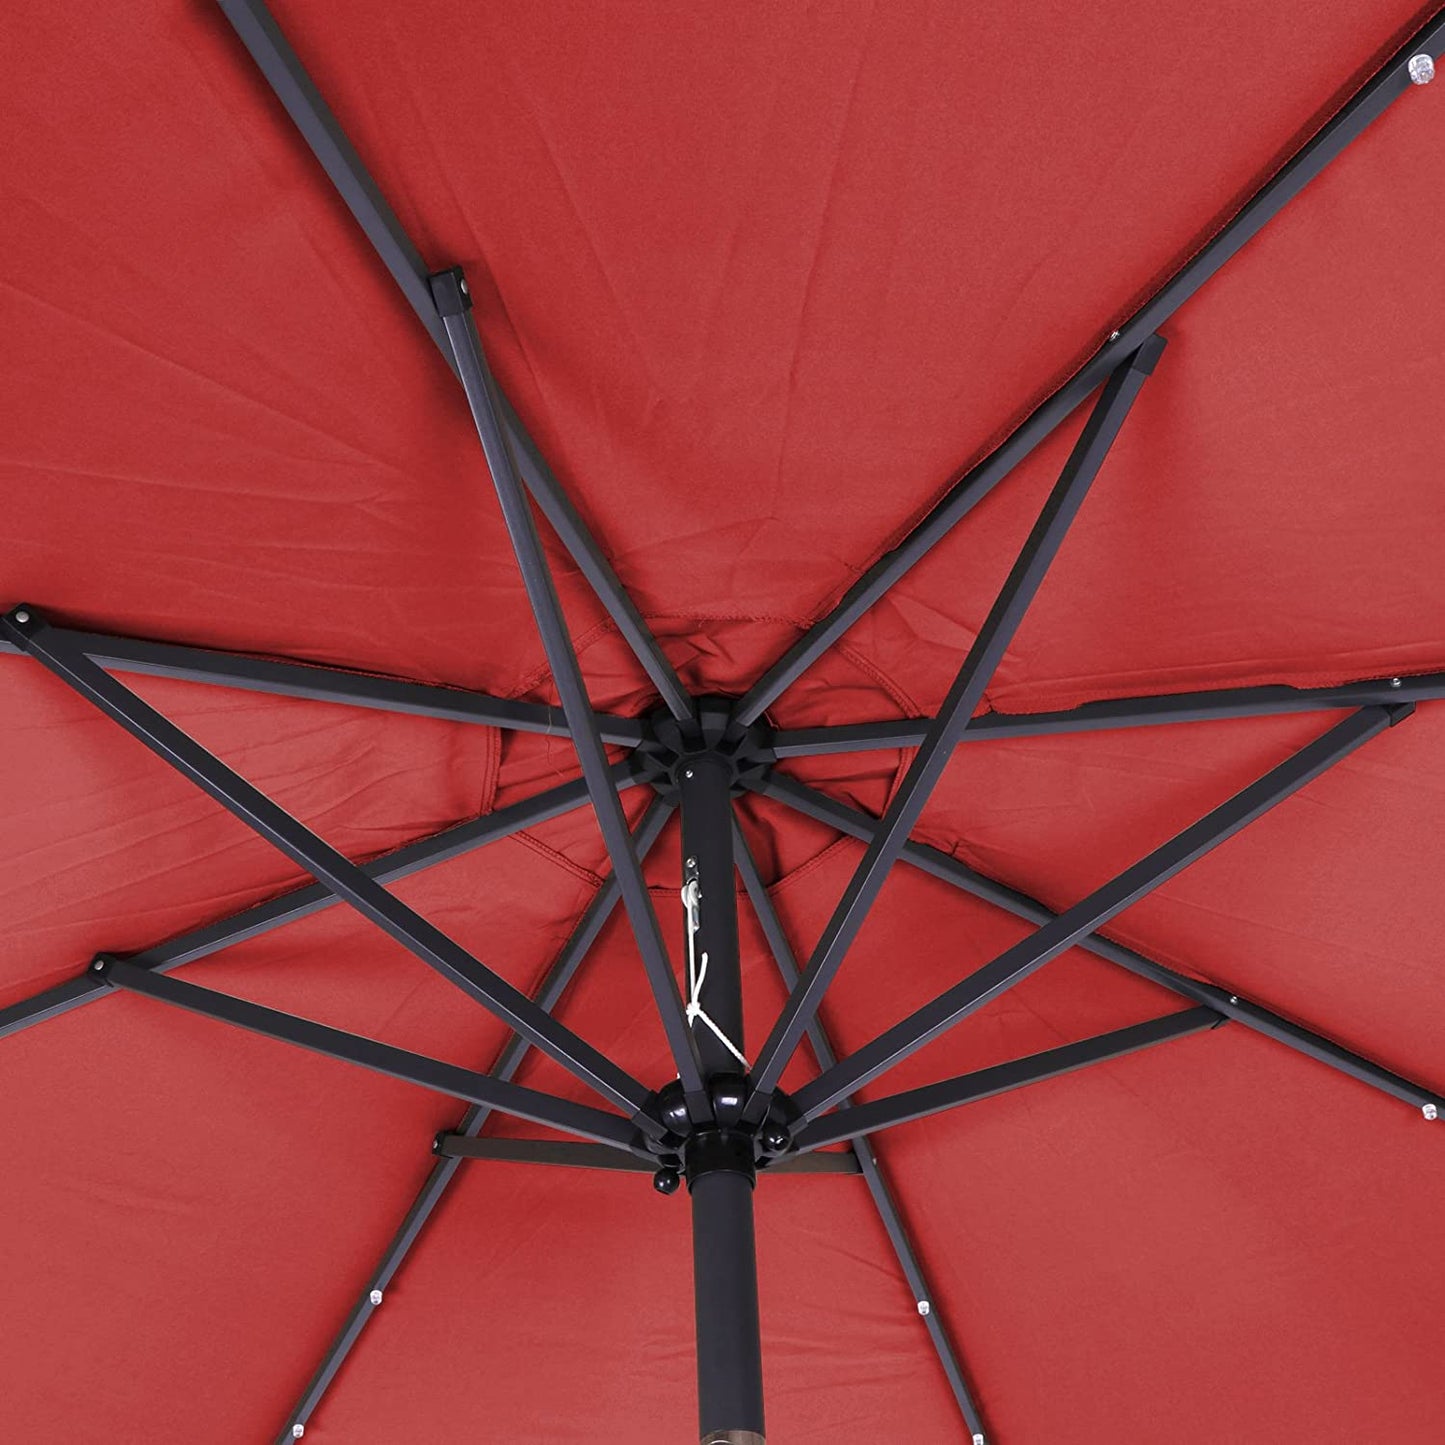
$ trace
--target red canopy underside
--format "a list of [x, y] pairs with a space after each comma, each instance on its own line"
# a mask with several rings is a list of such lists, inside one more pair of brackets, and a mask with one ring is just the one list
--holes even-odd
[[[497, 373], [692, 692], [737, 693], [1204, 241], [1423, 16], [1413, 3], [975, 7], [278, 4], [274, 12], [431, 265], [466, 264]], [[6, 14], [3, 531], [3, 607], [26, 598], [76, 626], [292, 657], [552, 701], [545, 663], [460, 392], [222, 19], [201, 0], [110, 10], [65, 1]], [[1434, 1246], [1445, 1146], [1406, 1108], [1232, 1026], [899, 1130], [880, 1149], [999, 1445], [1374, 1440], [1423, 1445], [1445, 1437], [1438, 1364], [1445, 1258]], [[1112, 696], [1282, 681], [1303, 684], [1445, 669], [1438, 164], [1440, 87], [1409, 93], [1168, 324], [1165, 352], [987, 695], [990, 707], [1026, 712]], [[0, 1346], [0, 1437], [51, 1441], [258, 1442], [278, 1430], [429, 1167], [428, 1142], [459, 1105], [135, 998], [113, 997], [0, 1043], [0, 1270], [11, 1328]], [[688, 1430], [693, 1384], [687, 1210], [638, 1179], [471, 1163], [307, 1432], [322, 1442], [675, 1440]], [[1230, 986], [1432, 1087], [1445, 1089], [1441, 800], [1445, 791], [1445, 703], [1426, 706], [1116, 921], [1111, 934], [1172, 967]], [[295, 883], [289, 864], [28, 660], [0, 657], [0, 1006], [76, 973], [95, 950], [133, 951]], [[1059, 908], [1071, 903], [1326, 728], [1325, 715], [967, 744], [956, 757], [917, 835]], [[859, 1180], [765, 1178], [758, 1199], [770, 1439], [958, 1440], [960, 1420]], [[150, 681], [143, 694], [351, 857], [370, 856], [576, 775], [567, 741]], [[1076, 416], [773, 708], [784, 727], [934, 712], [1082, 423]], [[358, 917], [339, 907], [195, 965], [182, 976], [476, 1067], [494, 1058], [503, 1028]], [[399, 893], [508, 977], [534, 986], [598, 884], [605, 853], [585, 810], [398, 884]], [[823, 1011], [846, 1051], [1024, 935], [1007, 916], [900, 865]], [[1094, 958], [1071, 952], [880, 1082], [880, 1094], [1159, 1015], [1178, 1001]], [[753, 799], [745, 823], [796, 949], [806, 953], [846, 884], [860, 845]], [[613, 920], [561, 1011], [569, 1024], [654, 1085], [670, 1073], [626, 925]], [[634, 714], [656, 699], [583, 583], [553, 548], [594, 704]], [[881, 813], [906, 756], [820, 758], [792, 770], [845, 801]], [[744, 903], [749, 1038], [761, 1039], [783, 996]], [[665, 931], [680, 938], [675, 831], [648, 865]], [[522, 1081], [577, 1095], [558, 1068], [529, 1063]]]

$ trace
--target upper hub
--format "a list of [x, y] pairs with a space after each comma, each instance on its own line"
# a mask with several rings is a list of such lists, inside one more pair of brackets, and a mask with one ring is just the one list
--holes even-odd
[[747, 779], [761, 774], [773, 759], [766, 743], [766, 730], [757, 724], [745, 727], [731, 720], [733, 702], [726, 698], [707, 696], [697, 699], [695, 719], [679, 720], [664, 709], [647, 719], [647, 731], [638, 750], [654, 763], [653, 785], [664, 798], [676, 802], [677, 780], [690, 759], [704, 756], [727, 767], [733, 792], [741, 791]]

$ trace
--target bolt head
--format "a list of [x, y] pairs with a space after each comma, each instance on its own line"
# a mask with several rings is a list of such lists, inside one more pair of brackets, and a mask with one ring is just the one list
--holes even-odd
[[1240, 1001], [1238, 996], [1234, 995], [1230, 995], [1228, 1000], [1230, 1005], [1237, 1006]]
[[24, 624], [30, 622], [30, 613], [22, 608], [14, 613], [14, 618], [17, 623]]
[[986, 1445], [986, 1443], [984, 1435], [980, 1433], [974, 1433], [972, 1437], [972, 1445]]
[[298, 1422], [291, 1427], [291, 1434], [293, 1439], [300, 1439], [304, 1437], [305, 1431], [305, 1425]]
[[1402, 679], [1399, 677], [1393, 677], [1389, 679], [1389, 686], [1393, 689], [1400, 688], [1402, 685]]
[[1414, 85], [1424, 85], [1430, 83], [1435, 77], [1435, 61], [1428, 53], [1422, 53], [1414, 56], [1409, 60], [1407, 68], [1410, 80]]
[[764, 1129], [759, 1136], [761, 1145], [766, 1153], [779, 1155], [786, 1151], [789, 1143], [789, 1135], [781, 1126], [771, 1125]]
[[383, 1300], [383, 1291], [379, 1289], [371, 1289], [369, 1296], [370, 1303], [374, 1306], [379, 1306]]
[[925, 1317], [931, 1315], [931, 1302], [927, 1300], [921, 1300], [917, 1302], [917, 1309], [920, 1316]]
[[1426, 1103], [1421, 1110], [1423, 1117], [1428, 1121], [1435, 1121], [1438, 1117], [1438, 1107], [1433, 1103]]

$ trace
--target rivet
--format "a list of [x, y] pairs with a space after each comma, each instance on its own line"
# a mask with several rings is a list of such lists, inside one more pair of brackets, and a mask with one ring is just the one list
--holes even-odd
[[976, 1433], [972, 1437], [972, 1445], [986, 1445], [984, 1434]]
[[691, 779], [694, 775], [693, 770], [689, 769], [685, 771], [685, 777]]
[[459, 287], [461, 294], [465, 295], [469, 294], [468, 284], [464, 277], [460, 280]]
[[103, 972], [105, 965], [105, 961], [102, 959], [96, 959], [92, 965], [92, 970], [96, 972]]
[[1240, 1001], [1237, 995], [1230, 995], [1228, 1000], [1230, 1005], [1237, 1006]]
[[1414, 56], [1409, 60], [1407, 69], [1411, 82], [1416, 85], [1424, 85], [1433, 80], [1435, 73], [1435, 64], [1433, 58], [1427, 53], [1422, 53]]
[[30, 622], [30, 615], [27, 611], [22, 609], [15, 612], [14, 616], [16, 623], [24, 624]]
[[1422, 1106], [1421, 1112], [1424, 1118], [1428, 1121], [1435, 1121], [1438, 1117], [1438, 1109], [1436, 1104], [1432, 1103], [1427, 1103]]
[[1389, 686], [1393, 689], [1402, 687], [1402, 679], [1399, 677], [1393, 677], [1389, 679]]
[[305, 1433], [305, 1425], [299, 1422], [294, 1424], [291, 1429], [291, 1434], [293, 1439], [302, 1439]]
[[920, 1300], [917, 1304], [917, 1309], [920, 1316], [926, 1317], [930, 1315], [931, 1311], [931, 1302], [927, 1300]]
[[1116, 329], [1111, 332], [1108, 339], [1111, 342], [1117, 341], [1121, 335], [1120, 331]]
[[383, 1300], [383, 1291], [379, 1289], [372, 1289], [369, 1296], [370, 1302], [373, 1306], [379, 1306]]

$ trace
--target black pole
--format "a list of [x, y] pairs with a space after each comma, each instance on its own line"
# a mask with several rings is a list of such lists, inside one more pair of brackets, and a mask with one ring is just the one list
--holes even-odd
[[717, 1035], [723, 1034], [740, 1053], [744, 1045], [731, 801], [732, 767], [718, 752], [707, 752], [684, 758], [676, 769], [681, 815], [684, 883], [689, 887], [696, 882], [696, 933], [690, 942], [685, 931], [684, 946], [700, 968], [704, 954], [708, 961], [698, 1002], [707, 1016], [692, 1019], [693, 1031], [706, 1077], [745, 1072], [745, 1066]]
[[694, 1135], [688, 1149], [688, 1172], [692, 1209], [700, 1440], [703, 1445], [765, 1445], [763, 1393], [753, 1201], [752, 1145], [749, 1137], [709, 1128]]
[[764, 1411], [753, 1199], [755, 1160], [751, 1133], [736, 1128], [746, 1090], [742, 1060], [743, 1022], [731, 800], [732, 768], [718, 753], [702, 752], [680, 759], [675, 774], [680, 800], [684, 894], [684, 948], [689, 959], [689, 1001], [703, 1011], [688, 1010], [717, 1123], [693, 1130], [683, 1154], [692, 1208], [700, 1440], [706, 1445], [764, 1445]]

